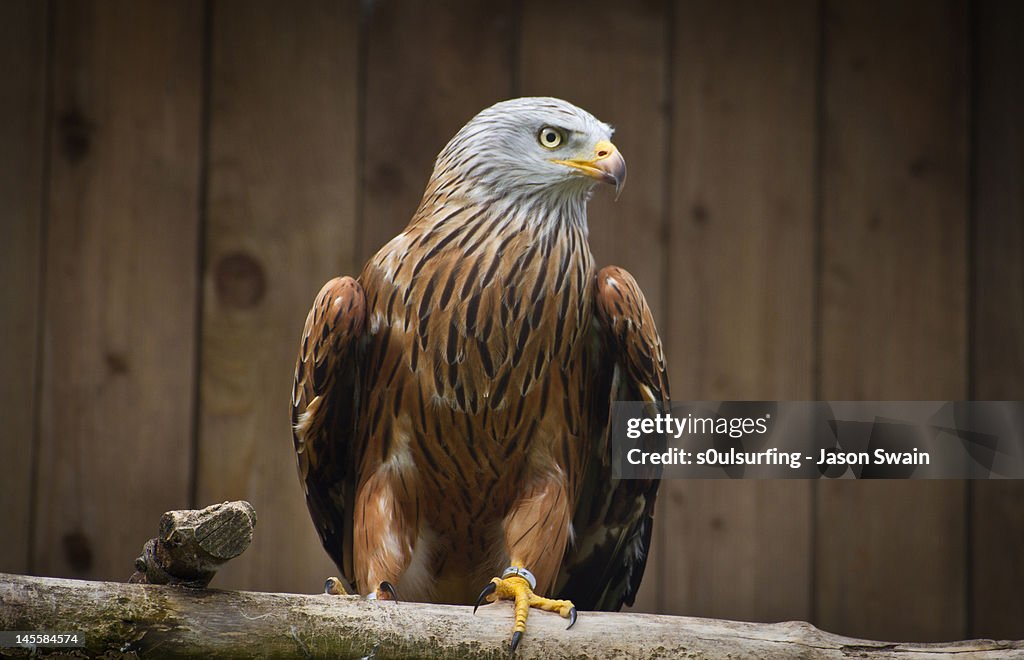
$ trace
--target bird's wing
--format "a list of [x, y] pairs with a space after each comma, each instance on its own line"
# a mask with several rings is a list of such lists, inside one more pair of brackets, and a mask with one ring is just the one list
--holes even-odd
[[330, 281], [321, 289], [306, 319], [294, 374], [291, 421], [298, 468], [310, 513], [325, 548], [347, 581], [346, 590], [353, 594], [352, 541], [352, 512], [355, 493], [354, 442], [358, 404], [357, 354], [366, 316], [364, 292], [358, 282], [350, 277], [340, 277]]
[[617, 480], [612, 478], [610, 432], [611, 405], [615, 401], [645, 401], [661, 410], [669, 401], [669, 388], [661, 344], [651, 312], [634, 278], [626, 270], [607, 266], [599, 272], [594, 283], [595, 332], [588, 357], [594, 374], [589, 381], [589, 423], [592, 448], [573, 519], [576, 542], [566, 551], [556, 589], [560, 598], [571, 599], [580, 609], [615, 610], [633, 603], [644, 571], [652, 536], [653, 513], [658, 481], [653, 479]]

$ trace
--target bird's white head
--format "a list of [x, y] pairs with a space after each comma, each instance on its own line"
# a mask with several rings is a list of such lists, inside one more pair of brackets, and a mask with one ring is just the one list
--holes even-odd
[[598, 182], [608, 183], [621, 190], [626, 178], [625, 160], [611, 141], [613, 128], [584, 110], [563, 100], [549, 97], [526, 97], [499, 102], [476, 115], [452, 139], [438, 156], [433, 177], [434, 182], [448, 181], [480, 200], [553, 198], [564, 203], [584, 203], [593, 185]]

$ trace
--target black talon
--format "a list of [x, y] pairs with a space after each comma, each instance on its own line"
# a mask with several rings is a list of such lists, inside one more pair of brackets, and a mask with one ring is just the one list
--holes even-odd
[[474, 615], [477, 609], [484, 601], [486, 597], [494, 593], [496, 590], [497, 585], [493, 582], [490, 582], [482, 591], [478, 597], [475, 603], [473, 613]]
[[522, 636], [522, 631], [515, 631], [512, 636], [510, 646], [511, 644], [510, 656], [514, 655], [521, 640]]
[[569, 615], [570, 622], [566, 629], [567, 630], [572, 628], [575, 624], [577, 620], [577, 610], [575, 607], [571, 607]]
[[382, 581], [379, 585], [379, 590], [383, 591], [389, 594], [392, 600], [396, 602], [399, 600], [396, 591], [394, 587], [390, 582], [386, 581]]

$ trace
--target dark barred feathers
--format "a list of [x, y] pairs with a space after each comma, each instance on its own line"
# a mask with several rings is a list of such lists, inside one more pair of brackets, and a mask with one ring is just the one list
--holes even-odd
[[[371, 334], [385, 332], [388, 339], [409, 347], [404, 360], [430, 398], [460, 411], [479, 413], [485, 406], [496, 411], [508, 406], [508, 394], [519, 399], [531, 391], [553, 362], [565, 370], [584, 328], [583, 319], [589, 317], [590, 299], [584, 294], [593, 275], [593, 262], [585, 241], [586, 227], [567, 209], [538, 209], [525, 203], [480, 208], [464, 199], [448, 200], [456, 208], [444, 212], [437, 221], [414, 223], [386, 246], [366, 267], [361, 279], [372, 284], [369, 305]], [[386, 342], [380, 342], [378, 351], [387, 351]]]
[[608, 436], [611, 402], [627, 398], [667, 402], [668, 390], [660, 339], [639, 286], [625, 270], [608, 267], [597, 274], [587, 241], [586, 205], [597, 182], [623, 186], [626, 161], [611, 142], [612, 128], [564, 100], [529, 98], [501, 102], [479, 113], [456, 134], [438, 156], [420, 204], [406, 228], [376, 253], [356, 280], [339, 277], [325, 285], [310, 312], [300, 344], [292, 400], [293, 443], [310, 512], [325, 547], [350, 587], [364, 594], [386, 593], [383, 584], [394, 586], [402, 599], [471, 604], [487, 582], [512, 564], [528, 569], [536, 580], [536, 593], [573, 599], [579, 609], [617, 609], [636, 595], [650, 543], [657, 482], [612, 480]]

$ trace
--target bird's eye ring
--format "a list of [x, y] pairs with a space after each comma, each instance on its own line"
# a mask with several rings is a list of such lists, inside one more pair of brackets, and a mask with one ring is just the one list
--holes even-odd
[[554, 149], [561, 145], [563, 141], [563, 135], [559, 130], [548, 126], [541, 129], [538, 135], [538, 140], [541, 145], [548, 149]]

